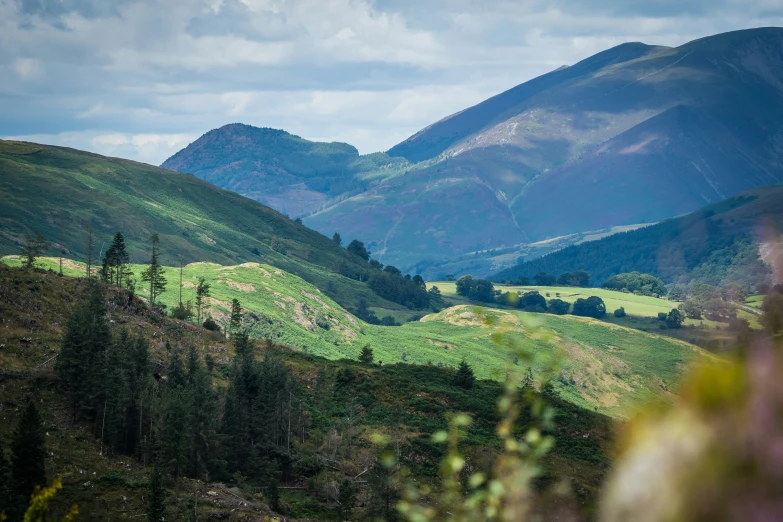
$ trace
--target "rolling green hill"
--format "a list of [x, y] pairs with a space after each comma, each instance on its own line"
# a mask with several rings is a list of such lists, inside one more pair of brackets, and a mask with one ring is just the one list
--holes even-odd
[[[213, 286], [207, 312], [225, 326], [233, 298], [237, 298], [249, 315], [248, 326], [255, 337], [269, 339], [307, 353], [332, 359], [357, 358], [362, 346], [368, 344], [374, 349], [376, 361], [455, 367], [464, 359], [473, 366], [479, 378], [502, 379], [509, 365], [528, 365], [537, 373], [556, 360], [557, 377], [555, 385], [562, 397], [578, 405], [616, 416], [623, 416], [635, 405], [652, 396], [667, 396], [675, 387], [679, 376], [689, 362], [710, 355], [693, 345], [671, 338], [600, 321], [572, 316], [557, 316], [459, 305], [398, 327], [370, 325], [353, 317], [313, 286], [300, 278], [271, 266], [253, 263], [231, 266], [195, 262], [183, 268], [183, 301], [192, 300], [196, 277], [203, 277]], [[178, 268], [167, 268], [169, 284], [160, 301], [171, 308], [178, 303]], [[84, 266], [68, 260], [64, 271], [65, 275], [84, 276]], [[495, 342], [492, 335], [502, 331], [516, 347]], [[41, 261], [41, 266], [57, 270], [57, 259], [48, 258]], [[6, 257], [3, 262], [17, 266], [18, 259]], [[520, 350], [532, 356], [531, 363], [525, 363]], [[137, 265], [132, 268], [138, 274], [142, 267]], [[146, 291], [140, 287], [138, 293], [145, 297]]]
[[393, 308], [399, 307], [378, 297], [363, 284], [335, 273], [341, 264], [358, 271], [367, 265], [324, 236], [257, 202], [211, 185], [194, 176], [139, 163], [60, 147], [0, 140], [0, 254], [16, 254], [25, 234], [33, 230], [40, 231], [53, 246], [60, 243], [67, 257], [85, 260], [87, 227], [92, 226], [94, 237], [94, 258], [97, 263], [116, 232], [123, 231], [132, 262], [142, 262], [149, 257], [148, 239], [154, 232], [160, 235], [162, 261], [172, 265], [201, 261], [226, 264], [248, 262], [265, 263], [285, 269], [324, 289], [344, 306], [354, 306], [361, 297], [372, 305]]
[[512, 280], [522, 275], [530, 277], [541, 271], [554, 274], [583, 269], [590, 273], [594, 282], [599, 284], [615, 274], [636, 271], [655, 275], [668, 283], [694, 281], [717, 285], [736, 281], [751, 290], [759, 284], [772, 282], [769, 266], [781, 262], [776, 257], [783, 227], [783, 186], [773, 186], [753, 190], [685, 216], [664, 221], [655, 225], [567, 248], [499, 272], [491, 278], [499, 281]]

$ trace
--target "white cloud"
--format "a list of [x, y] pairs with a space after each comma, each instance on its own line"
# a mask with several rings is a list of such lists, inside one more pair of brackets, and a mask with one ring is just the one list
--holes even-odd
[[43, 76], [43, 68], [42, 64], [39, 60], [27, 58], [17, 58], [14, 62], [13, 67], [19, 78], [23, 81], [32, 81], [41, 79]]
[[716, 32], [766, 25], [783, 25], [783, 6], [779, 0], [541, 0], [477, 2], [469, 0], [173, 0], [116, 0], [108, 3], [101, 0], [0, 0], [0, 135], [16, 135], [157, 163], [205, 131], [233, 121], [285, 129], [308, 139], [348, 141], [364, 152], [386, 149], [430, 123], [559, 66], [574, 63], [604, 49], [630, 40], [674, 46]]
[[69, 147], [94, 152], [106, 156], [127, 158], [155, 165], [159, 164], [172, 155], [197, 139], [198, 135], [184, 134], [143, 134], [103, 133], [92, 131], [78, 131], [53, 134], [38, 134], [6, 136], [1, 139], [24, 141]]

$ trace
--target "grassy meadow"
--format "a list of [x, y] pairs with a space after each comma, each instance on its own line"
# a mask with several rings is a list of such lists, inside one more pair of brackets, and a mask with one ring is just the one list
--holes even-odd
[[[200, 276], [211, 285], [211, 295], [201, 316], [210, 315], [223, 325], [227, 323], [231, 300], [237, 298], [247, 313], [247, 325], [255, 337], [268, 338], [306, 353], [334, 360], [343, 358], [356, 359], [363, 345], [370, 344], [378, 361], [388, 365], [401, 362], [425, 365], [456, 367], [463, 358], [472, 365], [478, 378], [502, 379], [509, 367], [523, 373], [529, 366], [535, 373], [552, 369], [555, 386], [563, 397], [576, 404], [615, 416], [623, 416], [629, 408], [652, 395], [667, 396], [674, 387], [684, 367], [693, 359], [712, 356], [693, 345], [671, 338], [593, 319], [458, 305], [398, 327], [386, 327], [367, 324], [350, 314], [311, 284], [296, 276], [269, 265], [254, 263], [226, 266], [210, 263], [191, 263], [182, 268], [182, 301], [195, 301], [195, 287]], [[179, 301], [179, 268], [167, 267], [168, 287], [159, 300], [171, 310]], [[84, 276], [84, 265], [66, 259], [63, 271], [65, 275]], [[45, 258], [39, 261], [40, 267], [58, 270], [57, 258]], [[6, 264], [19, 265], [18, 258], [9, 256], [2, 259]], [[144, 265], [131, 265], [138, 281]], [[146, 290], [139, 284], [136, 293], [146, 298]]]
[[[495, 288], [505, 292], [522, 292], [537, 291], [548, 300], [557, 298], [572, 304], [578, 299], [593, 296], [599, 296], [606, 304], [607, 315], [604, 320], [610, 322], [635, 328], [639, 327], [648, 328], [650, 324], [657, 325], [644, 319], [656, 319], [659, 313], [667, 313], [672, 309], [678, 307], [680, 303], [657, 297], [638, 295], [600, 288], [587, 288], [552, 286], [520, 286], [496, 284]], [[456, 294], [456, 281], [436, 281], [428, 283], [428, 287], [437, 286], [445, 297], [467, 304], [468, 300]], [[725, 327], [725, 324], [705, 319], [700, 320], [686, 319], [683, 324], [686, 327], [713, 329]], [[747, 319], [753, 328], [759, 328], [760, 324], [756, 315], [740, 309], [737, 316]], [[751, 296], [746, 304], [755, 308], [759, 308], [764, 296]], [[624, 307], [627, 317], [623, 318], [614, 318], [613, 311], [620, 308]], [[670, 331], [674, 335], [680, 336], [674, 331]]]

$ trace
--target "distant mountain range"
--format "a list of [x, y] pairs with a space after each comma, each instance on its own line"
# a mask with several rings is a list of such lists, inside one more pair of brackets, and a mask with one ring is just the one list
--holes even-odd
[[783, 182], [783, 28], [764, 28], [714, 35], [674, 48], [627, 43], [534, 79], [433, 124], [382, 154], [361, 156], [349, 145], [312, 143], [280, 131], [233, 125], [212, 131], [164, 163], [166, 167], [191, 173], [295, 215], [311, 213], [303, 222], [326, 235], [338, 230], [345, 238], [361, 238], [382, 262], [406, 268], [421, 262], [436, 263], [465, 253], [534, 242], [565, 235], [617, 226], [655, 222], [692, 211], [750, 189]]
[[615, 234], [605, 238], [572, 246], [504, 270], [490, 278], [497, 281], [513, 280], [521, 276], [532, 278], [540, 272], [556, 275], [577, 270], [587, 270], [591, 275], [593, 284], [599, 285], [615, 274], [636, 271], [651, 274], [661, 278], [667, 283], [701, 282], [720, 286], [733, 282], [739, 283], [751, 290], [762, 284], [779, 284], [783, 266], [783, 186], [772, 186], [752, 190], [687, 215], [636, 230]]
[[163, 168], [189, 173], [225, 189], [232, 190], [269, 206], [293, 218], [314, 213], [332, 198], [362, 192], [369, 187], [374, 177], [391, 174], [408, 165], [408, 161], [402, 158], [392, 158], [381, 152], [360, 156], [356, 148], [348, 144], [312, 142], [281, 130], [254, 127], [241, 124], [230, 124], [208, 132], [163, 163]]

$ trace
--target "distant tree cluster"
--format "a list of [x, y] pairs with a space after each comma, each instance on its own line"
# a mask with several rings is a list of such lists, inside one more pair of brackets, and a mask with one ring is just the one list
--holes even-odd
[[666, 288], [662, 280], [654, 276], [637, 272], [629, 272], [615, 275], [609, 278], [602, 286], [604, 288], [641, 295], [652, 296], [662, 296], [667, 294]]
[[573, 272], [565, 272], [559, 275], [557, 279], [557, 285], [561, 286], [584, 287], [590, 287], [590, 275], [584, 271], [575, 271]]
[[[533, 281], [536, 286], [561, 286], [590, 287], [590, 276], [586, 271], [579, 270], [571, 272], [564, 272], [557, 276], [542, 271], [537, 273], [533, 277]], [[515, 285], [526, 286], [530, 284], [530, 279], [526, 276], [522, 275], [509, 282]]]
[[678, 308], [686, 318], [698, 320], [704, 318], [715, 321], [726, 322], [737, 318], [737, 304], [728, 300], [723, 300], [724, 294], [733, 298], [744, 298], [744, 293], [739, 292], [734, 285], [729, 285], [723, 290], [715, 286], [704, 284], [694, 284]]
[[475, 279], [470, 275], [466, 275], [459, 278], [456, 283], [456, 290], [457, 294], [472, 300], [483, 302], [495, 302], [495, 294], [494, 285], [490, 281], [479, 279]]
[[380, 270], [373, 270], [367, 281], [367, 285], [379, 296], [412, 309], [423, 309], [428, 307], [430, 303], [430, 297], [427, 292], [425, 282], [420, 275], [411, 276], [409, 275], [403, 276], [398, 269], [390, 265]]
[[606, 308], [605, 304], [601, 298], [596, 296], [591, 296], [585, 299], [579, 298], [574, 302], [572, 314], [574, 315], [597, 318], [601, 318], [605, 316], [606, 312]]
[[[427, 309], [430, 305], [430, 296], [427, 291], [425, 282], [420, 275], [403, 275], [399, 269], [390, 265], [385, 267], [380, 261], [370, 259], [371, 253], [360, 240], [352, 240], [346, 248], [348, 252], [366, 262], [366, 269], [358, 269], [344, 262], [338, 266], [338, 272], [347, 277], [365, 282], [370, 289], [381, 297], [412, 309]], [[385, 319], [378, 320], [371, 315], [359, 316], [366, 321], [375, 324], [382, 324]], [[335, 233], [333, 241], [339, 245], [342, 240], [339, 234]]]

